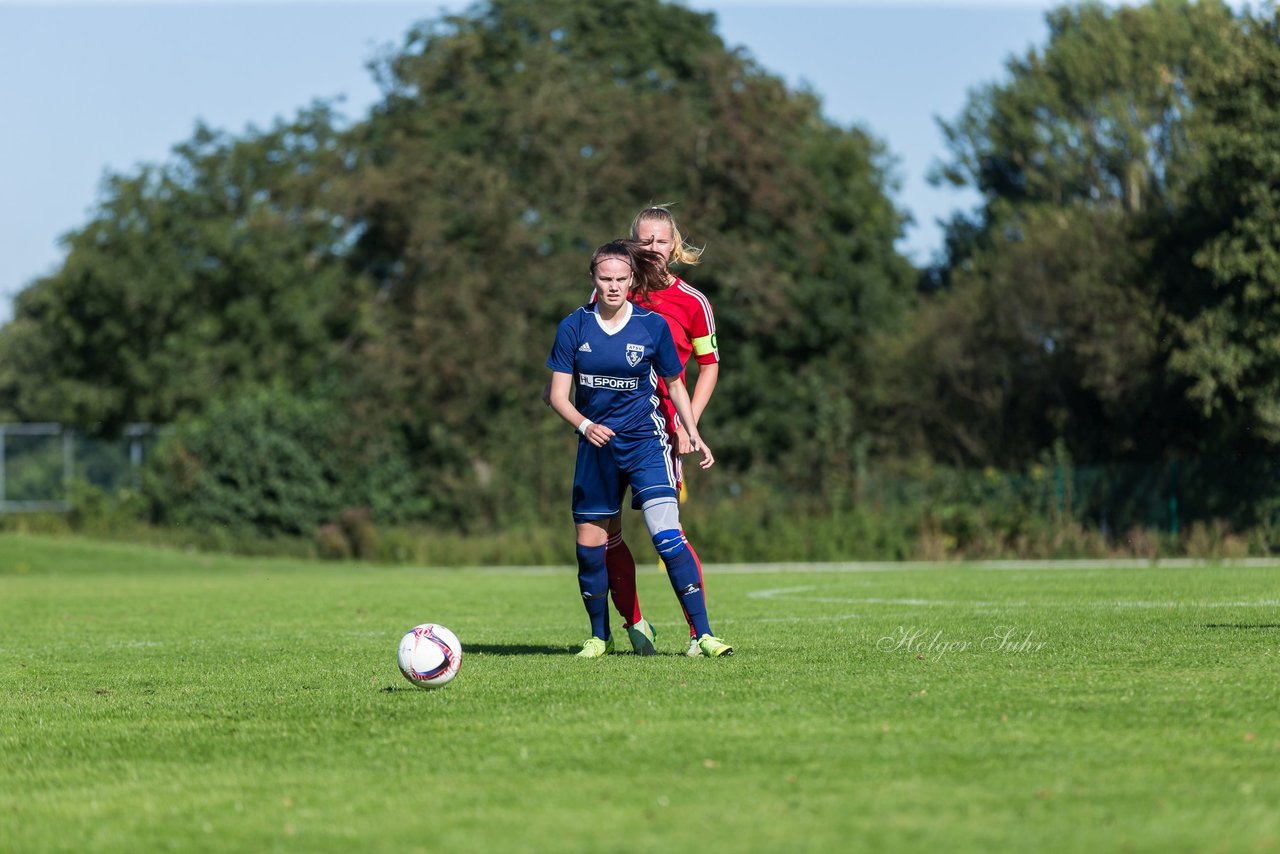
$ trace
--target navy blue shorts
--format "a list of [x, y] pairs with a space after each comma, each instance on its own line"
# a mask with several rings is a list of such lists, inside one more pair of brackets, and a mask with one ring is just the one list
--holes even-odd
[[676, 497], [676, 475], [673, 469], [671, 448], [665, 432], [640, 435], [616, 435], [602, 448], [597, 448], [583, 437], [579, 438], [572, 497], [572, 510], [575, 523], [605, 520], [620, 514], [624, 493], [629, 485], [632, 491], [632, 507], [637, 508], [650, 499], [662, 497]]

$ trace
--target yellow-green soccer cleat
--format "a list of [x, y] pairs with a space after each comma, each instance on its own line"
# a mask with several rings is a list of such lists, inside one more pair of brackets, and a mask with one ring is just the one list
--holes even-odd
[[702, 657], [703, 653], [699, 643], [698, 638], [690, 636], [689, 646], [685, 654], [688, 657]]
[[591, 637], [584, 642], [582, 650], [575, 657], [590, 658], [599, 658], [614, 652], [614, 643], [612, 637], [607, 640], [602, 640], [595, 637]]
[[729, 656], [733, 654], [733, 648], [722, 640], [709, 634], [703, 634], [697, 642], [703, 656], [711, 658]]
[[626, 629], [634, 651], [636, 655], [645, 656], [652, 656], [656, 654], [656, 649], [654, 643], [656, 636], [656, 631], [647, 620], [641, 619]]

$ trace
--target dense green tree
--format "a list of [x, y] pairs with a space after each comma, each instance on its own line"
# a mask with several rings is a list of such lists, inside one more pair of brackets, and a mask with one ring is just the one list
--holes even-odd
[[1206, 62], [1193, 87], [1207, 131], [1202, 135], [1206, 165], [1193, 185], [1192, 200], [1169, 233], [1170, 255], [1190, 260], [1184, 286], [1170, 288], [1175, 346], [1171, 359], [1172, 370], [1187, 381], [1187, 395], [1204, 419], [1215, 424], [1213, 443], [1237, 449], [1274, 449], [1280, 442], [1280, 24], [1274, 11], [1248, 21], [1225, 54]]
[[850, 446], [873, 426], [864, 413], [871, 332], [900, 322], [910, 297], [911, 269], [892, 247], [904, 220], [888, 198], [892, 166], [882, 146], [863, 129], [839, 127], [823, 118], [817, 96], [790, 88], [716, 35], [713, 17], [655, 0], [495, 0], [412, 29], [401, 46], [372, 64], [385, 94], [366, 119], [343, 131], [323, 106], [241, 138], [200, 128], [169, 163], [110, 178], [91, 223], [70, 237], [67, 264], [20, 295], [13, 322], [0, 331], [0, 408], [22, 418], [105, 425], [192, 418], [263, 386], [306, 395], [319, 382], [351, 412], [348, 447], [405, 440], [440, 518], [480, 520], [564, 495], [572, 436], [538, 401], [555, 322], [590, 295], [586, 267], [591, 248], [623, 232], [644, 204], [672, 202], [690, 240], [707, 247], [706, 262], [689, 276], [716, 304], [725, 368], [707, 432], [726, 467], [778, 473], [805, 489], [824, 489], [851, 466]]
[[385, 336], [369, 342], [364, 364], [385, 403], [412, 423], [419, 442], [436, 459], [455, 462], [463, 477], [536, 468], [545, 460], [563, 469], [565, 453], [553, 450], [569, 436], [536, 399], [546, 376], [544, 362], [556, 321], [590, 295], [585, 265], [592, 247], [624, 232], [634, 212], [649, 202], [672, 202], [690, 240], [706, 246], [706, 262], [689, 276], [716, 304], [725, 366], [708, 436], [729, 465], [782, 467], [811, 485], [865, 424], [857, 419], [869, 330], [897, 321], [909, 295], [910, 269], [892, 248], [903, 220], [887, 198], [888, 165], [881, 147], [863, 131], [840, 128], [823, 119], [815, 96], [794, 91], [719, 40], [711, 17], [653, 0], [497, 0], [464, 17], [417, 29], [379, 68], [387, 96], [359, 132], [362, 163], [355, 189], [365, 231], [358, 245], [358, 261], [379, 281]]
[[[1210, 159], [1206, 140], [1219, 129], [1204, 73], [1230, 55], [1241, 37], [1241, 21], [1222, 3], [1155, 0], [1143, 6], [1114, 8], [1095, 3], [1067, 6], [1048, 12], [1049, 42], [1008, 63], [1009, 78], [974, 92], [960, 118], [943, 126], [953, 155], [937, 177], [977, 188], [984, 200], [976, 214], [958, 216], [949, 231], [948, 260], [931, 282], [955, 290], [924, 310], [915, 341], [902, 345], [903, 360], [932, 377], [927, 395], [971, 402], [952, 413], [928, 412], [931, 396], [915, 400], [920, 419], [936, 422], [926, 446], [933, 454], [983, 463], [1024, 463], [1059, 437], [1080, 461], [1163, 455], [1200, 446], [1216, 428], [1198, 417], [1185, 392], [1191, 381], [1173, 365], [1181, 305], [1196, 302], [1205, 278], [1191, 260], [1188, 234], [1174, 224], [1196, 220]], [[1066, 336], [1038, 354], [1031, 330], [1061, 330]], [[964, 361], [921, 368], [923, 354], [966, 353]], [[941, 317], [950, 317], [949, 341], [931, 343]], [[975, 438], [958, 446], [944, 442], [949, 432]]]
[[997, 226], [1020, 205], [1115, 207], [1132, 213], [1184, 204], [1188, 185], [1200, 171], [1203, 153], [1196, 136], [1206, 120], [1196, 109], [1191, 78], [1207, 63], [1224, 54], [1238, 30], [1232, 11], [1220, 0], [1154, 0], [1141, 6], [1116, 8], [1093, 2], [1061, 6], [1047, 13], [1049, 43], [1008, 61], [1006, 80], [976, 89], [958, 120], [941, 124], [953, 160], [937, 170], [937, 179], [975, 187], [984, 197], [984, 221]]
[[0, 330], [0, 399], [12, 417], [108, 427], [130, 421], [167, 422], [202, 410], [213, 400], [277, 379], [298, 388], [329, 369], [343, 342], [361, 330], [368, 302], [361, 279], [351, 276], [344, 260], [352, 235], [339, 187], [348, 159], [330, 110], [317, 106], [264, 132], [250, 131], [241, 140], [200, 126], [191, 140], [176, 147], [170, 164], [143, 167], [137, 174], [109, 176], [91, 223], [67, 237], [68, 255], [62, 268], [18, 294], [12, 321]]
[[1154, 392], [1151, 379], [1159, 353], [1159, 310], [1144, 282], [1142, 259], [1118, 212], [1086, 208], [1060, 209], [1048, 207], [1026, 211], [1017, 234], [995, 239], [955, 273], [954, 286], [923, 302], [909, 335], [889, 337], [883, 348], [887, 395], [882, 408], [896, 455], [927, 447], [936, 459], [956, 465], [991, 465], [1018, 469], [1061, 437], [1071, 437], [1074, 457], [1092, 460], [1118, 459], [1140, 451], [1132, 445], [1149, 411], [1139, 404]]
[[[492, 0], [410, 30], [402, 45], [371, 64], [384, 93], [368, 117], [344, 129], [324, 104], [242, 138], [200, 127], [168, 163], [108, 178], [91, 222], [67, 237], [67, 263], [18, 295], [13, 321], [0, 328], [0, 417], [113, 427], [128, 421], [177, 421], [148, 489], [169, 522], [300, 533], [351, 505], [368, 506], [378, 520], [428, 516], [464, 528], [557, 506], [566, 490], [573, 435], [538, 401], [555, 322], [589, 296], [586, 263], [592, 247], [623, 233], [638, 207], [671, 201], [689, 239], [706, 247], [705, 263], [686, 274], [716, 303], [724, 368], [705, 432], [729, 474], [763, 474], [803, 495], [842, 498], [870, 455], [1018, 469], [1047, 452], [1080, 462], [1273, 451], [1280, 435], [1280, 31], [1273, 8], [1236, 14], [1220, 1], [1154, 0], [1140, 7], [1074, 3], [1048, 13], [1049, 41], [1009, 61], [1007, 78], [974, 91], [962, 114], [942, 126], [952, 154], [936, 178], [976, 188], [982, 204], [950, 224], [945, 262], [912, 294], [913, 272], [892, 247], [904, 220], [891, 201], [892, 159], [868, 131], [831, 124], [813, 93], [793, 90], [716, 35], [713, 17], [658, 0]], [[1243, 462], [1239, 478], [1217, 464], [1181, 467], [1205, 514], [1240, 519], [1239, 505], [1270, 506], [1263, 468]]]

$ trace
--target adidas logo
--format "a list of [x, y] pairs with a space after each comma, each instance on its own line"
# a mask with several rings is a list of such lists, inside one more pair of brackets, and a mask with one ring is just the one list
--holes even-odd
[[578, 348], [580, 352], [585, 352], [589, 353], [593, 352], [589, 342], [585, 342]]

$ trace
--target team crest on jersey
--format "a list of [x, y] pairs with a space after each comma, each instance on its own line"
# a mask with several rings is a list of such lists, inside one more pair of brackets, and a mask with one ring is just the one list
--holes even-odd
[[628, 363], [631, 367], [635, 367], [642, 359], [644, 355], [644, 349], [643, 345], [637, 344], [626, 344], [626, 358]]

